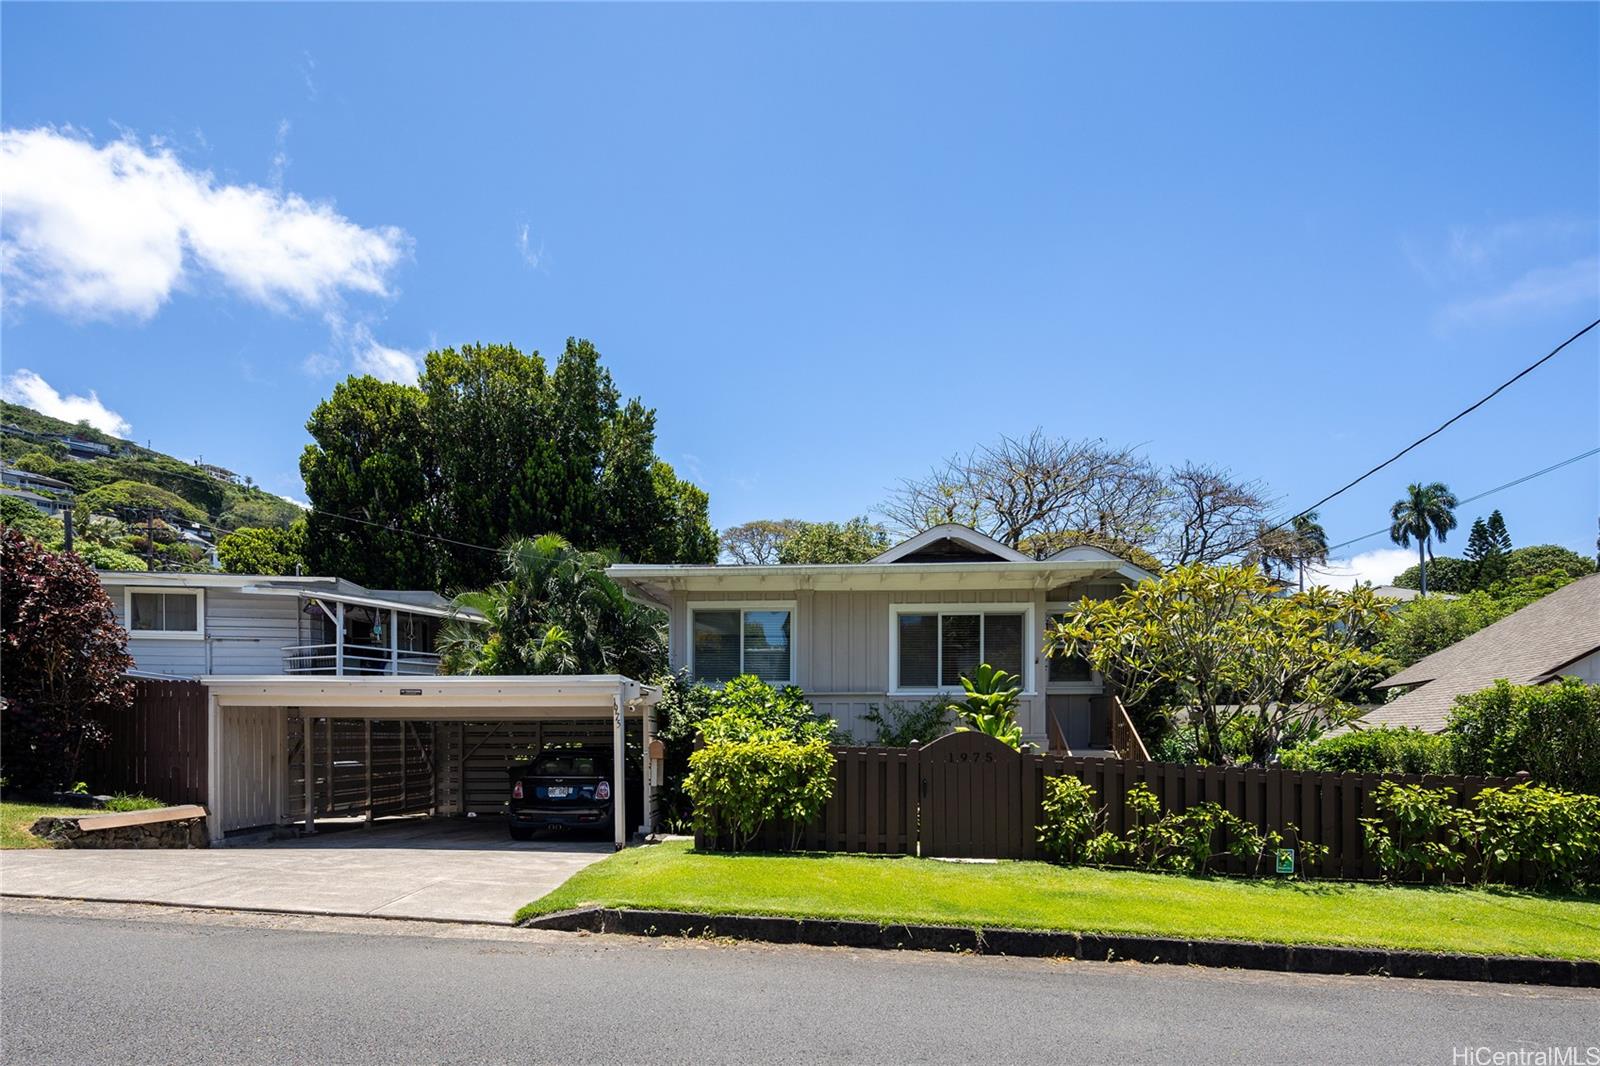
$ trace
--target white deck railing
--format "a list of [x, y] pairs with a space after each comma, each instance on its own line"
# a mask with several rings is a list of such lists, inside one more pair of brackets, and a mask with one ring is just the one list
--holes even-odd
[[437, 673], [439, 657], [436, 653], [345, 643], [341, 657], [339, 646], [334, 643], [284, 647], [283, 652], [284, 673], [291, 674], [376, 676], [381, 675], [429, 675]]

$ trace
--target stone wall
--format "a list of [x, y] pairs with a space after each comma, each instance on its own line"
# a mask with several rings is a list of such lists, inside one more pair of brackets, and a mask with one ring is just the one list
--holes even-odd
[[[131, 824], [86, 828], [81, 823], [114, 820], [103, 813], [78, 816], [55, 816], [39, 818], [29, 831], [58, 848], [116, 848], [147, 849], [170, 848], [180, 849], [209, 847], [209, 838], [204, 814], [155, 819], [145, 818]], [[137, 812], [147, 816], [159, 812]]]

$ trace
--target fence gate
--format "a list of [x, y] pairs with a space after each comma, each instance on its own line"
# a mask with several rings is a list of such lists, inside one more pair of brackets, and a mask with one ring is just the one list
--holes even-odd
[[954, 732], [929, 743], [918, 751], [920, 774], [919, 829], [920, 849], [922, 856], [953, 857], [1021, 858], [1035, 831], [1023, 808], [1019, 754], [997, 739], [975, 732]]

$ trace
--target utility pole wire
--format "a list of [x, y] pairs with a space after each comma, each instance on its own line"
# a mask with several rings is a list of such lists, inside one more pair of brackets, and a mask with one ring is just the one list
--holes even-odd
[[1393, 463], [1408, 453], [1439, 434], [1448, 427], [1479, 408], [1517, 381], [1550, 360], [1570, 345], [1600, 325], [1600, 319], [1596, 319], [1575, 333], [1538, 360], [1524, 368], [1480, 399], [1377, 465], [1328, 495], [1265, 531], [1271, 532], [1289, 525], [1297, 518], [1304, 517]]

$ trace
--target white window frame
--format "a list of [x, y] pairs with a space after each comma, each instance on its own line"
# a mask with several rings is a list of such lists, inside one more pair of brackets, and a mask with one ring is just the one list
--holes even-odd
[[[1104, 693], [1105, 689], [1103, 674], [1091, 667], [1089, 681], [1050, 681], [1048, 659], [1045, 666], [1046, 693], [1054, 695], [1099, 695]], [[1046, 615], [1047, 623], [1056, 617], [1065, 613], [1075, 606], [1078, 601], [1064, 602], [1053, 602], [1046, 603]]]
[[697, 611], [740, 611], [739, 634], [740, 674], [744, 674], [744, 613], [752, 611], [789, 611], [790, 618], [789, 677], [784, 680], [767, 680], [768, 684], [777, 686], [798, 684], [799, 636], [799, 615], [797, 601], [764, 601], [738, 600], [734, 601], [689, 601], [688, 606], [687, 630], [685, 636], [690, 676], [696, 684], [719, 685], [723, 682], [701, 682], [695, 665], [694, 616]]
[[[930, 687], [901, 687], [899, 683], [899, 619], [902, 614], [935, 614], [941, 617], [948, 615], [1023, 615], [1023, 678], [1021, 697], [1036, 696], [1035, 664], [1038, 654], [1037, 646], [1030, 649], [1030, 639], [1037, 645], [1040, 635], [1035, 626], [1034, 608], [1031, 602], [1018, 601], [1009, 603], [997, 602], [975, 603], [895, 603], [890, 605], [889, 626], [888, 695], [915, 697], [962, 692], [960, 686], [938, 685]], [[942, 625], [941, 621], [939, 652], [935, 676], [942, 676]]]
[[[124, 627], [131, 639], [170, 639], [189, 640], [204, 639], [206, 630], [205, 593], [204, 589], [140, 586], [124, 586], [123, 611]], [[135, 593], [144, 594], [179, 595], [191, 595], [196, 597], [196, 629], [191, 631], [155, 630], [137, 630], [133, 629], [132, 597]]]

